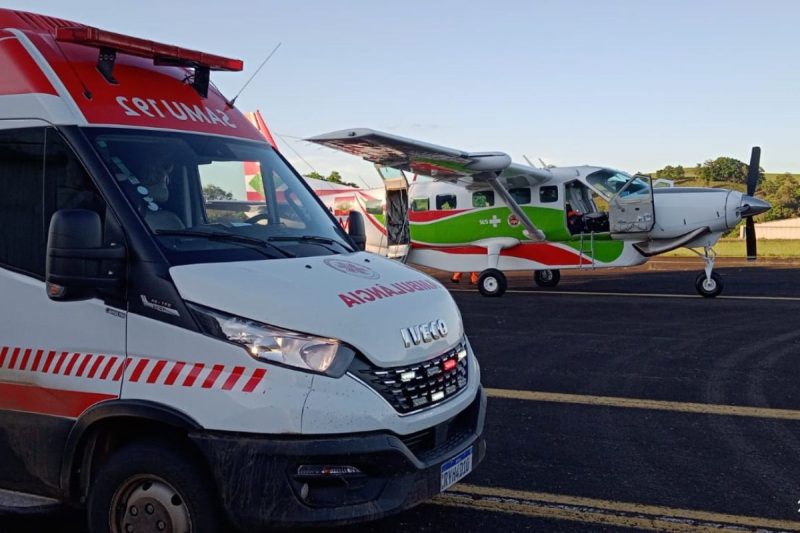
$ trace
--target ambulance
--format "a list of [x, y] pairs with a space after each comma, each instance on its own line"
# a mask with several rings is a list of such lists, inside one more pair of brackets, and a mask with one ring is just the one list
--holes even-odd
[[[466, 337], [458, 307], [437, 281], [400, 263], [364, 252], [364, 221], [354, 214], [346, 233], [289, 164], [210, 82], [210, 71], [240, 71], [243, 62], [40, 15], [3, 9], [0, 17], [0, 512], [37, 512], [60, 507], [84, 509], [92, 533], [258, 531], [268, 527], [350, 523], [387, 516], [427, 500], [466, 476], [483, 459], [485, 402], [479, 366]], [[257, 169], [248, 185], [241, 182], [243, 168]], [[247, 188], [257, 189], [264, 201], [247, 200]]]

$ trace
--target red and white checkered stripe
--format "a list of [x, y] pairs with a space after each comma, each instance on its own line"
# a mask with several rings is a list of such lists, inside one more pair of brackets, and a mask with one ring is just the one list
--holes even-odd
[[248, 393], [254, 392], [265, 376], [267, 371], [265, 368], [248, 369], [243, 366], [235, 366], [219, 364], [190, 363], [186, 362], [134, 357], [129, 359], [130, 371], [125, 380], [132, 383], [139, 383], [172, 387], [188, 387], [214, 390], [237, 391]]
[[117, 382], [122, 379], [125, 367], [125, 357], [116, 355], [100, 355], [71, 352], [26, 348], [4, 346], [0, 348], [0, 369], [4, 369], [58, 375]]
[[[265, 368], [248, 369], [243, 366], [182, 362], [148, 358], [69, 352], [48, 351], [40, 349], [13, 347], [0, 347], [0, 369], [41, 373], [79, 378], [118, 382], [124, 378], [126, 382], [173, 387], [183, 387], [251, 393], [255, 391], [264, 378], [267, 372]], [[126, 375], [126, 368], [130, 369]]]

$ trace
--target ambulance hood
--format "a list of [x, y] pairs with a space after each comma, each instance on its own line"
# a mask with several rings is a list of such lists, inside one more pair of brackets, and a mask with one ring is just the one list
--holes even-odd
[[[170, 273], [182, 297], [187, 301], [231, 314], [294, 331], [340, 340], [354, 347], [378, 366], [387, 367], [410, 364], [427, 359], [444, 352], [458, 343], [464, 334], [459, 311], [448, 291], [434, 279], [401, 263], [368, 253], [360, 252], [352, 254], [288, 259], [184, 265], [171, 268]], [[440, 321], [446, 323], [447, 333], [444, 337], [406, 347], [401, 330]]]

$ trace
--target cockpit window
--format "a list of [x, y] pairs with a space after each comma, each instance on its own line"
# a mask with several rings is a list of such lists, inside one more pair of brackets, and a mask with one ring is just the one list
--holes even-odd
[[[625, 196], [633, 194], [648, 194], [650, 190], [649, 182], [637, 176], [632, 176], [623, 172], [604, 169], [590, 174], [587, 178], [587, 182], [605, 195], [610, 198], [622, 192], [620, 196]], [[622, 191], [625, 186], [631, 180], [633, 181]]]

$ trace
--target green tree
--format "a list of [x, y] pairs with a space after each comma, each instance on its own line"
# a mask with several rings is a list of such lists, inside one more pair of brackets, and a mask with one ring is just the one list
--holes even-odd
[[685, 169], [680, 165], [674, 166], [668, 165], [663, 168], [657, 171], [656, 172], [656, 178], [661, 178], [673, 180], [677, 180], [685, 178]]
[[772, 205], [772, 209], [767, 212], [763, 215], [763, 220], [775, 220], [795, 217], [800, 216], [800, 181], [792, 174], [788, 172], [780, 176], [765, 180], [762, 185], [762, 190], [766, 198]]
[[226, 191], [220, 187], [212, 184], [210, 184], [203, 187], [203, 194], [206, 200], [233, 200], [233, 193]]
[[326, 177], [315, 171], [304, 175], [306, 177], [339, 184], [355, 188], [358, 188], [358, 185], [352, 182], [347, 182], [343, 181], [341, 174], [337, 171], [334, 170]]
[[748, 165], [736, 159], [723, 156], [713, 160], [708, 160], [704, 162], [700, 170], [700, 177], [704, 179], [707, 185], [714, 181], [724, 181], [736, 183], [746, 183], [747, 171]]

